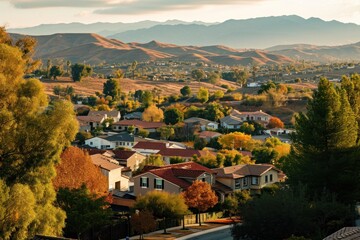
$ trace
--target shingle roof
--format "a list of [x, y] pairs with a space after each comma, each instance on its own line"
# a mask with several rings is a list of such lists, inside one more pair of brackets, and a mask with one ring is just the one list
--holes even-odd
[[133, 148], [142, 149], [147, 149], [160, 150], [165, 149], [167, 148], [166, 143], [162, 142], [145, 141], [141, 141], [134, 145]]
[[104, 137], [103, 138], [111, 142], [121, 141], [130, 142], [134, 142], [135, 138], [134, 135], [130, 134], [126, 132], [121, 133], [112, 135], [111, 135]]
[[176, 156], [180, 157], [184, 157], [189, 158], [195, 156], [193, 155], [199, 156], [199, 157], [204, 155], [201, 150], [187, 149], [177, 149], [165, 148], [167, 149], [162, 149], [157, 153], [159, 154], [166, 157], [176, 157]]
[[124, 120], [114, 123], [113, 124], [113, 125], [120, 126], [134, 126], [139, 127], [144, 129], [148, 129], [157, 128], [161, 127], [165, 125], [163, 122], [148, 122], [135, 119], [130, 119], [132, 120]]
[[106, 113], [107, 117], [118, 117], [120, 114], [120, 112], [115, 110], [113, 111], [96, 111], [90, 110], [88, 114], [88, 116], [104, 116]]
[[324, 240], [353, 240], [360, 239], [360, 227], [345, 227], [323, 239]]
[[101, 154], [94, 154], [96, 155], [91, 155], [91, 158], [94, 164], [99, 167], [109, 171], [114, 170], [120, 168], [122, 168], [122, 166], [119, 166], [119, 165], [112, 162], [111, 161], [108, 157], [106, 157]]
[[260, 176], [271, 169], [273, 169], [279, 172], [281, 171], [277, 169], [272, 165], [268, 164], [241, 164], [243, 165], [238, 165], [221, 168], [212, 169], [217, 173], [217, 177], [232, 178], [238, 178], [246, 176]]
[[237, 117], [236, 116], [228, 115], [229, 116], [225, 116], [225, 117], [220, 119], [220, 122], [225, 123], [229, 125], [234, 125], [241, 124], [243, 121]]
[[200, 132], [198, 136], [200, 138], [212, 138], [217, 137], [222, 135], [221, 133], [210, 131], [202, 131], [204, 132]]
[[272, 116], [266, 113], [261, 110], [253, 112], [241, 112], [237, 110], [234, 109], [230, 114], [230, 115], [238, 117], [242, 117], [250, 115], [251, 116], [265, 116], [272, 117]]
[[187, 123], [192, 123], [190, 124], [198, 123], [202, 125], [206, 125], [210, 123], [212, 123], [217, 124], [217, 123], [206, 119], [195, 117], [190, 117], [192, 118], [185, 119], [184, 122]]
[[124, 160], [126, 160], [132, 156], [137, 152], [133, 151], [120, 150], [115, 149], [111, 151], [115, 154], [114, 158]]

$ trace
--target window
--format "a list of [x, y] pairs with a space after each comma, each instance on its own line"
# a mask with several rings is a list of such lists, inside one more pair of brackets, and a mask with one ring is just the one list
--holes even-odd
[[116, 182], [115, 183], [115, 189], [120, 190], [121, 188], [121, 183], [122, 182], [118, 181]]
[[154, 189], [160, 190], [164, 189], [164, 180], [156, 178], [155, 180], [154, 178]]
[[252, 177], [252, 181], [251, 184], [254, 185], [258, 185], [258, 177]]
[[248, 181], [246, 180], [249, 180], [245, 177], [244, 179], [243, 177], [243, 186], [247, 186], [248, 185]]
[[235, 189], [240, 189], [241, 187], [241, 179], [235, 179]]
[[268, 176], [266, 174], [265, 179], [265, 183], [269, 182], [268, 181]]
[[93, 145], [93, 142], [90, 142], [90, 145]]
[[148, 188], [149, 186], [149, 179], [146, 177], [141, 177], [140, 180], [140, 187], [144, 188]]
[[273, 176], [274, 175], [270, 174], [270, 182], [274, 181], [273, 180]]

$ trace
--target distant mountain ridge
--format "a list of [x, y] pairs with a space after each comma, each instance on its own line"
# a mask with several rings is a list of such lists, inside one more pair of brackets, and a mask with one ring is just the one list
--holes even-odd
[[[246, 65], [254, 63], [261, 64], [286, 64], [294, 61], [287, 57], [259, 50], [244, 51], [235, 49], [220, 45], [199, 47], [193, 46], [181, 46], [153, 41], [144, 44], [135, 42], [127, 43], [114, 39], [108, 39], [97, 34], [77, 33], [67, 33], [65, 34], [57, 34], [42, 36], [32, 36], [37, 40], [38, 44], [35, 53], [35, 58], [39, 58], [45, 61], [48, 59], [60, 59], [69, 60], [72, 62], [84, 62], [92, 64], [109, 63], [128, 63], [134, 61], [142, 62], [156, 60], [174, 60], [190, 62], [200, 62], [227, 65]], [[16, 39], [22, 36], [18, 34], [11, 34], [12, 37]]]

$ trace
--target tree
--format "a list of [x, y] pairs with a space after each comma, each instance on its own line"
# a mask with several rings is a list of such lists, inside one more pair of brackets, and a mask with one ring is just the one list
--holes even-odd
[[92, 72], [92, 68], [88, 66], [81, 64], [76, 63], [76, 64], [71, 66], [71, 74], [74, 82], [79, 81], [81, 81], [83, 77], [85, 77], [90, 76]]
[[244, 133], [249, 134], [250, 134], [254, 133], [255, 129], [254, 125], [252, 124], [247, 123], [249, 122], [244, 122], [240, 127], [240, 129], [239, 130]]
[[[141, 95], [141, 100], [142, 106], [146, 108], [153, 104], [153, 93], [152, 95], [151, 91], [145, 90], [147, 91], [142, 91], [140, 97]], [[141, 92], [137, 93], [140, 94], [140, 93]]]
[[71, 61], [69, 60], [67, 60], [66, 63], [67, 68], [66, 69], [66, 73], [69, 74], [70, 72], [71, 65]]
[[129, 69], [132, 73], [132, 78], [133, 80], [135, 76], [135, 72], [138, 64], [137, 61], [133, 61]]
[[271, 117], [267, 126], [267, 128], [271, 129], [274, 128], [284, 128], [284, 124], [280, 119], [276, 117], [272, 117], [272, 119]]
[[249, 135], [239, 132], [234, 132], [232, 133], [226, 134], [221, 136], [218, 138], [218, 142], [222, 145], [223, 148], [232, 149], [245, 149], [251, 151], [254, 147], [256, 143], [253, 139], [252, 141], [251, 135]]
[[170, 126], [165, 126], [158, 128], [158, 130], [156, 131], [160, 132], [160, 135], [161, 139], [165, 139], [166, 140], [173, 136], [174, 136], [175, 132], [174, 128]]
[[[209, 183], [197, 180], [192, 183], [192, 185], [188, 187], [186, 191], [183, 192], [183, 196], [185, 200], [185, 202], [190, 208], [194, 208], [197, 209], [198, 213], [203, 212], [214, 206], [215, 206], [218, 201], [218, 198], [215, 193], [211, 188], [211, 186]], [[201, 227], [201, 219], [199, 215], [199, 224]]]
[[143, 236], [144, 233], [147, 233], [156, 230], [156, 228], [157, 224], [155, 219], [151, 212], [146, 210], [144, 211], [138, 211], [138, 210], [133, 214], [131, 216], [131, 225], [132, 227], [135, 231], [137, 233], [140, 235], [139, 239], [144, 239]]
[[190, 96], [191, 92], [191, 90], [189, 86], [184, 86], [184, 87], [180, 89], [180, 93], [185, 97], [186, 97]]
[[164, 113], [164, 121], [166, 124], [170, 124], [173, 125], [178, 123], [184, 120], [184, 116], [183, 112], [182, 112], [178, 109], [174, 107], [169, 107], [171, 108], [167, 108]]
[[274, 164], [278, 156], [278, 154], [274, 149], [266, 147], [258, 147], [260, 148], [255, 148], [252, 152], [253, 156], [256, 161], [257, 164], [264, 163], [270, 164]]
[[52, 64], [50, 59], [47, 60], [46, 70], [46, 74], [47, 78], [50, 78], [50, 71]]
[[86, 231], [92, 228], [103, 226], [111, 223], [112, 212], [109, 205], [110, 204], [105, 201], [105, 197], [98, 197], [97, 195], [91, 194], [84, 185], [78, 189], [60, 188], [57, 194], [57, 204], [65, 211], [67, 216], [66, 221], [66, 225], [64, 229], [64, 236], [71, 238], [79, 238], [80, 235]]
[[220, 77], [219, 73], [215, 72], [213, 72], [209, 74], [208, 79], [207, 79], [209, 83], [214, 84], [214, 85], [218, 83], [220, 79]]
[[191, 74], [191, 75], [194, 79], [200, 83], [200, 80], [205, 78], [206, 76], [206, 72], [205, 74], [204, 70], [200, 69], [196, 69], [192, 71]]
[[68, 147], [61, 155], [61, 161], [56, 167], [56, 176], [53, 181], [55, 189], [65, 188], [72, 189], [77, 189], [84, 185], [92, 193], [98, 195], [106, 195], [108, 191], [108, 182], [106, 176], [101, 173], [99, 167], [95, 166], [92, 161], [88, 153], [76, 147]]
[[163, 166], [165, 164], [163, 160], [161, 155], [155, 154], [150, 155], [146, 156], [146, 159], [142, 161], [139, 165], [138, 169], [136, 171], [137, 173], [141, 172], [144, 167], [148, 165], [155, 166]]
[[111, 78], [110, 77], [103, 85], [103, 94], [106, 96], [111, 96], [114, 101], [118, 100], [120, 97], [121, 92], [120, 87], [119, 81], [115, 79]]
[[233, 195], [228, 195], [225, 199], [223, 203], [222, 204], [222, 208], [226, 214], [227, 213], [230, 217], [231, 220], [232, 216], [237, 214], [238, 212], [238, 204], [239, 206], [238, 199]]
[[164, 227], [164, 233], [166, 233], [166, 219], [179, 219], [186, 214], [188, 209], [182, 196], [178, 194], [171, 194], [167, 192], [159, 191], [151, 191], [142, 196], [138, 196], [133, 208], [142, 211], [148, 211], [152, 213], [157, 219], [163, 219]]
[[154, 122], [161, 122], [164, 118], [164, 114], [162, 110], [160, 108], [156, 107], [157, 106], [153, 104], [146, 108], [142, 114], [142, 119], [143, 121]]
[[197, 95], [197, 99], [202, 103], [204, 103], [208, 101], [209, 97], [209, 92], [207, 88], [200, 87], [200, 88]]
[[[300, 113], [296, 118], [296, 122], [295, 127], [296, 131], [293, 135], [293, 139], [292, 150], [285, 167], [290, 181], [294, 184], [300, 181], [308, 186], [310, 192], [318, 192], [327, 189], [334, 193], [337, 193], [340, 198], [344, 195], [348, 195], [346, 188], [359, 189], [360, 181], [349, 180], [344, 175], [351, 176], [360, 169], [358, 164], [352, 161], [352, 156], [358, 152], [357, 141], [358, 128], [355, 115], [351, 108], [347, 98], [346, 92], [342, 89], [336, 90], [333, 85], [327, 79], [322, 78], [319, 83], [318, 88], [313, 95], [313, 99], [308, 101], [307, 114]], [[355, 201], [354, 195], [352, 197], [344, 201]], [[351, 170], [346, 167], [351, 163]], [[343, 181], [338, 182], [334, 179], [342, 179]], [[344, 162], [345, 157], [350, 160]]]
[[214, 96], [215, 99], [220, 99], [224, 97], [224, 92], [220, 90], [216, 90], [218, 91], [215, 91]]
[[60, 66], [55, 66], [55, 65], [51, 67], [50, 70], [49, 75], [50, 79], [52, 76], [55, 81], [59, 75], [60, 77], [63, 73], [62, 68], [61, 70]]
[[25, 67], [24, 72], [26, 73], [30, 73], [32, 72], [40, 66], [41, 62], [40, 60], [33, 60], [32, 58], [34, 54], [36, 49], [35, 49], [37, 42], [34, 38], [27, 36], [21, 38], [15, 42], [14, 46], [21, 50], [22, 54], [22, 58], [25, 62]]
[[144, 138], [148, 137], [150, 132], [148, 130], [144, 129], [139, 129], [138, 131], [138, 135]]
[[[1, 224], [2, 232], [8, 232], [6, 239], [21, 239], [32, 238], [35, 234], [54, 235], [60, 235], [64, 226], [65, 214], [62, 210], [54, 205], [55, 197], [55, 192], [51, 181], [54, 176], [54, 166], [59, 161], [61, 150], [73, 140], [78, 129], [78, 123], [75, 117], [72, 104], [66, 101], [54, 101], [50, 106], [42, 83], [35, 79], [23, 80], [26, 62], [23, 58], [23, 53], [17, 48], [1, 42], [0, 47], [0, 148], [0, 179], [6, 185], [5, 189], [12, 189], [19, 187], [21, 194], [17, 195], [12, 201], [19, 206], [19, 216], [10, 205], [1, 205], [0, 212], [4, 212], [19, 219], [15, 227]], [[20, 205], [25, 206], [28, 212], [21, 215]], [[27, 203], [20, 201], [29, 201]]]
[[200, 150], [201, 150], [206, 147], [207, 142], [206, 141], [204, 138], [195, 138], [194, 144], [194, 148]]

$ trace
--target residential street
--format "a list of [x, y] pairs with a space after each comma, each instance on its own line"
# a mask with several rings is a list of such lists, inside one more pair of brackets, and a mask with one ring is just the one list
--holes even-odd
[[198, 236], [190, 238], [187, 239], [189, 240], [220, 240], [218, 239], [225, 240], [233, 240], [233, 237], [232, 239], [230, 228], [226, 228], [228, 229], [221, 229], [221, 230], [208, 233]]

